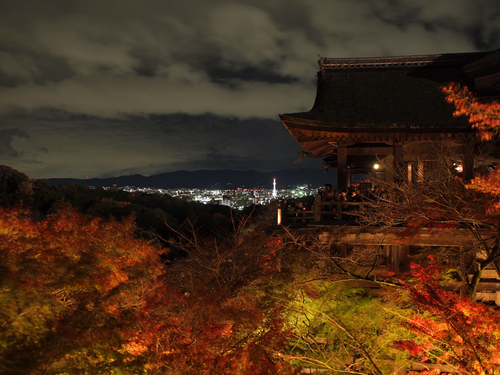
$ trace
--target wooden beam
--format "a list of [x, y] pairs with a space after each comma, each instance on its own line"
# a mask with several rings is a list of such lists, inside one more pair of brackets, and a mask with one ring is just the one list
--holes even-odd
[[390, 147], [385, 146], [377, 147], [369, 146], [371, 147], [361, 147], [347, 148], [347, 155], [389, 155], [393, 154], [393, 147], [388, 146]]
[[323, 236], [322, 239], [328, 242], [337, 243], [346, 243], [350, 245], [396, 245], [433, 246], [454, 246], [458, 247], [467, 245], [472, 246], [475, 242], [475, 240], [469, 231], [460, 229], [447, 231], [441, 231], [439, 236], [433, 234], [431, 229], [427, 228], [420, 228], [414, 231], [410, 237], [406, 236], [407, 228], [389, 228], [379, 229], [372, 227], [370, 229], [351, 226], [353, 227], [344, 227], [342, 231], [338, 233], [328, 233], [328, 236]]

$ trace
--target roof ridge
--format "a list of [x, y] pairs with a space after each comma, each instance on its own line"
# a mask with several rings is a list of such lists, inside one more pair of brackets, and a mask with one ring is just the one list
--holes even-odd
[[492, 52], [471, 52], [469, 53], [455, 53], [443, 54], [421, 55], [394, 56], [378, 57], [332, 58], [320, 57], [318, 62], [322, 73], [326, 70], [366, 69], [409, 68], [428, 66], [455, 65], [462, 66], [470, 63]]

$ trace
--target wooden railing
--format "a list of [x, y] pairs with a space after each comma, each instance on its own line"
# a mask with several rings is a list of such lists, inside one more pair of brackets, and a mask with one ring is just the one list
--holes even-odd
[[315, 197], [314, 205], [311, 209], [307, 209], [307, 207], [290, 209], [290, 207], [281, 206], [278, 210], [278, 224], [293, 224], [317, 222], [343, 222], [352, 221], [352, 211], [367, 203], [361, 202], [349, 202], [327, 201], [321, 201], [321, 195], [317, 194]]

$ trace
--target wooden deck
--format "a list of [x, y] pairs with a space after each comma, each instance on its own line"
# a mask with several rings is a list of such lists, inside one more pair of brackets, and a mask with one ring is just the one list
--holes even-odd
[[[467, 229], [446, 230], [431, 228], [390, 227], [386, 228], [374, 227], [363, 227], [357, 224], [349, 215], [348, 207], [359, 206], [367, 203], [321, 202], [317, 195], [314, 210], [301, 210], [287, 211], [283, 206], [278, 213], [278, 221], [281, 216], [281, 225], [285, 225], [298, 234], [306, 234], [321, 243], [335, 249], [336, 253], [347, 257], [354, 251], [377, 247], [379, 258], [377, 264], [371, 271], [370, 276], [376, 277], [385, 275], [389, 272], [397, 273], [406, 272], [411, 261], [411, 256], [417, 253], [423, 248], [434, 247], [456, 248], [457, 256], [466, 249], [482, 248], [477, 241]], [[500, 277], [495, 269], [491, 267], [483, 271], [477, 291], [477, 300], [496, 302], [500, 307]], [[445, 284], [445, 289], [458, 291], [462, 284], [457, 282]], [[368, 287], [375, 293], [380, 286], [375, 282]], [[321, 211], [322, 206], [329, 205], [333, 206], [333, 211]]]

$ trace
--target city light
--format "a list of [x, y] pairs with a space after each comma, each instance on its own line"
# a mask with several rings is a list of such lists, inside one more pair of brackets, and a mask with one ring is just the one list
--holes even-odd
[[[242, 189], [241, 188], [224, 190], [218, 189], [198, 189], [189, 188], [165, 189], [138, 187], [133, 186], [115, 187], [114, 189], [126, 191], [130, 193], [136, 192], [140, 192], [148, 194], [164, 194], [184, 200], [206, 204], [213, 204], [217, 205], [228, 206], [236, 210], [242, 210], [246, 207], [254, 205], [266, 205], [278, 199], [304, 199], [317, 193], [317, 187], [313, 187], [308, 185], [296, 185], [278, 189], [273, 179], [273, 189], [268, 189], [264, 188]], [[105, 191], [111, 187], [104, 187]]]

